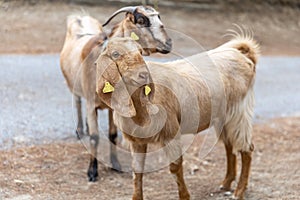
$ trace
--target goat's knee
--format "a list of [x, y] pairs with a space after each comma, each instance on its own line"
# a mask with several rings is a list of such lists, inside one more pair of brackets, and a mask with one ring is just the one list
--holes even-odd
[[170, 163], [170, 171], [173, 175], [175, 178], [178, 188], [178, 189], [180, 200], [188, 200], [190, 199], [190, 195], [185, 184], [184, 178], [183, 175], [182, 158], [182, 156], [174, 162], [172, 163]]
[[97, 147], [99, 143], [99, 135], [98, 134], [94, 134], [90, 136], [90, 142], [91, 148], [97, 148]]

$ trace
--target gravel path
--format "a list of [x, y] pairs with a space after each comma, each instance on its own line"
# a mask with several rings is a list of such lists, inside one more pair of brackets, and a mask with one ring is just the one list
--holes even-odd
[[[59, 55], [6, 55], [0, 56], [0, 136], [0, 149], [10, 148], [12, 145], [27, 144], [48, 143], [54, 140], [65, 140], [74, 139], [75, 121], [74, 115], [75, 111], [72, 104], [72, 96], [67, 88], [59, 67]], [[256, 101], [255, 122], [263, 121], [275, 117], [300, 115], [300, 57], [262, 57], [257, 68], [256, 97]], [[107, 118], [106, 112], [100, 112], [99, 123], [103, 134], [107, 132]]]

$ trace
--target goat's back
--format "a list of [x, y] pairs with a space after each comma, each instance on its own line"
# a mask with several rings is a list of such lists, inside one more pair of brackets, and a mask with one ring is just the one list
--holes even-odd
[[[159, 95], [155, 95], [154, 102], [158, 104], [162, 103], [172, 108], [171, 104], [176, 107], [175, 111], [179, 117], [177, 118], [187, 124], [182, 127], [182, 132], [191, 133], [196, 128], [194, 123], [191, 127], [190, 120], [199, 121], [197, 132], [207, 128], [212, 117], [221, 117], [225, 120], [225, 112], [220, 111], [223, 107], [225, 111], [230, 106], [239, 104], [251, 90], [254, 81], [255, 73], [255, 64], [246, 56], [237, 49], [230, 47], [224, 46], [180, 60], [162, 64], [153, 62], [147, 62], [155, 85], [155, 91]], [[173, 95], [164, 95], [170, 93]]]

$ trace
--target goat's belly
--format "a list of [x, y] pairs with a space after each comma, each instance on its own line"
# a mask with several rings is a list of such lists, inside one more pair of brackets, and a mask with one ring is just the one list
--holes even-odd
[[[63, 72], [63, 74], [67, 83], [68, 87], [72, 93], [79, 96], [83, 96], [83, 91], [81, 85], [81, 81], [80, 77], [79, 77], [75, 75], [78, 70], [74, 72], [74, 69], [73, 71], [66, 69], [67, 70], [62, 70]], [[77, 77], [79, 78], [76, 78]]]
[[200, 123], [196, 126], [192, 125], [187, 124], [189, 125], [182, 126], [181, 124], [181, 131], [182, 129], [181, 133], [182, 135], [189, 134], [196, 134], [208, 128], [209, 128], [210, 123]]

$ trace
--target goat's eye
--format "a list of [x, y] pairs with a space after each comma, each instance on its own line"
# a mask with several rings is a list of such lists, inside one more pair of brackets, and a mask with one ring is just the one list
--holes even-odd
[[161, 20], [160, 14], [159, 16], [158, 14], [158, 18]]
[[112, 53], [112, 57], [115, 59], [117, 59], [120, 55], [118, 51], [113, 51]]
[[137, 19], [137, 23], [143, 25], [145, 22], [144, 18], [141, 17]]

